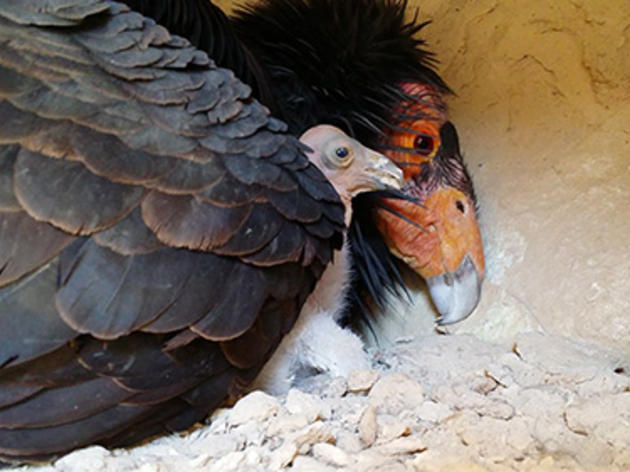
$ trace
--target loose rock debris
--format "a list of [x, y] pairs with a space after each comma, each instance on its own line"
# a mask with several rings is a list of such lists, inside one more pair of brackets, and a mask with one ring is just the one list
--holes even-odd
[[41, 468], [23, 468], [39, 472], [126, 471], [154, 472], [203, 471], [223, 472], [286, 471], [320, 472], [345, 470], [361, 472], [434, 471], [490, 471], [533, 470], [617, 471], [630, 470], [630, 361], [627, 356], [575, 341], [538, 334], [518, 335], [514, 346], [489, 344], [469, 336], [431, 336], [398, 345], [385, 352], [375, 353], [374, 370], [353, 372], [348, 379], [315, 376], [279, 399], [256, 390], [242, 398], [231, 408], [217, 410], [206, 425], [186, 435], [172, 435], [129, 450], [108, 451], [96, 446], [79, 450]]

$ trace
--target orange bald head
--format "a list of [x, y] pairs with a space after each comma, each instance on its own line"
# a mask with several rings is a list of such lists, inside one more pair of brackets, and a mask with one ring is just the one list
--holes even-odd
[[485, 269], [482, 241], [476, 217], [475, 200], [472, 182], [461, 157], [456, 130], [446, 117], [445, 106], [436, 90], [431, 85], [408, 83], [401, 87], [416, 99], [404, 103], [396, 113], [400, 120], [392, 129], [384, 145], [384, 153], [403, 169], [406, 182], [402, 190], [417, 202], [398, 199], [383, 200], [385, 208], [377, 211], [376, 222], [391, 252], [404, 261], [427, 281], [434, 302], [441, 316], [439, 320], [442, 324], [455, 322], [468, 316], [477, 305]]

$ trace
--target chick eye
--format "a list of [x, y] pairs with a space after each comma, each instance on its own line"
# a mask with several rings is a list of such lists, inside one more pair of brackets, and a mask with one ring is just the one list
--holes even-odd
[[416, 135], [414, 142], [414, 148], [419, 154], [427, 156], [433, 152], [434, 148], [434, 140], [431, 136], [425, 135]]
[[335, 153], [338, 158], [343, 159], [347, 157], [350, 153], [349, 149], [346, 147], [339, 147], [335, 149]]

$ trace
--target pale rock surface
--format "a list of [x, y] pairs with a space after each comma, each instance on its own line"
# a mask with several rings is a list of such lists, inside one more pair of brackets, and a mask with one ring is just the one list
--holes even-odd
[[341, 449], [333, 445], [326, 443], [319, 443], [313, 446], [313, 456], [322, 462], [328, 464], [338, 467], [346, 467], [350, 465], [350, 458], [348, 454]]
[[370, 370], [354, 370], [349, 373], [347, 380], [348, 391], [355, 393], [364, 392], [369, 390], [379, 378], [379, 374], [377, 372]]
[[358, 426], [359, 439], [365, 447], [370, 447], [375, 441], [377, 436], [378, 430], [376, 411], [372, 405], [368, 405], [364, 410], [360, 418]]
[[277, 399], [261, 391], [253, 392], [236, 403], [230, 412], [230, 424], [237, 426], [248, 422], [259, 421], [263, 421], [272, 416], [276, 415], [280, 408], [280, 405]]
[[424, 399], [424, 390], [423, 386], [406, 375], [398, 373], [392, 373], [382, 378], [375, 383], [368, 395], [368, 400], [370, 404], [376, 408], [377, 412], [396, 414], [404, 409], [409, 407]]

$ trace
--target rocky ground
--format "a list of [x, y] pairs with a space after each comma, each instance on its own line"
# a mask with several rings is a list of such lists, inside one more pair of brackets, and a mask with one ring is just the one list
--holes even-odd
[[366, 472], [429, 471], [591, 470], [630, 470], [630, 359], [622, 354], [574, 341], [532, 333], [516, 337], [513, 345], [495, 345], [466, 335], [430, 336], [407, 342], [401, 341], [385, 352], [374, 351], [373, 371], [355, 371], [346, 379], [315, 376], [280, 399], [255, 391], [242, 398], [232, 407], [216, 411], [209, 424], [186, 435], [162, 438], [131, 450], [108, 451], [96, 446], [74, 452], [49, 466], [30, 470], [34, 472], [80, 472], [88, 470], [157, 472], [194, 471], [329, 471], [342, 470]]

